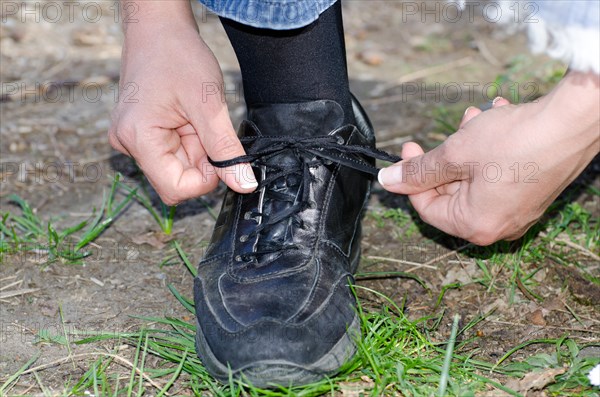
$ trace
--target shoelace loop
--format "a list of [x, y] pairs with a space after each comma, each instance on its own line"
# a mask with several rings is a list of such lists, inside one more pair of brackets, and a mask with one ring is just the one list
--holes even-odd
[[[395, 163], [402, 159], [398, 156], [387, 153], [381, 150], [364, 145], [345, 144], [344, 139], [339, 136], [325, 136], [301, 138], [290, 136], [253, 136], [240, 138], [247, 154], [223, 161], [208, 160], [215, 167], [224, 168], [244, 163], [250, 163], [255, 166], [259, 167], [263, 166], [267, 168], [266, 177], [259, 183], [256, 192], [266, 187], [265, 198], [288, 202], [292, 205], [276, 214], [267, 214], [257, 211], [251, 211], [243, 216], [247, 218], [261, 219], [254, 231], [247, 235], [241, 236], [240, 240], [243, 242], [254, 236], [259, 235], [258, 249], [253, 252], [236, 256], [236, 261], [257, 263], [258, 256], [299, 248], [296, 245], [278, 241], [260, 241], [261, 232], [267, 228], [280, 222], [290, 220], [296, 226], [302, 227], [302, 220], [298, 214], [311, 206], [309, 195], [310, 191], [305, 187], [314, 179], [309, 169], [324, 164], [329, 165], [334, 163], [375, 176], [380, 170], [362, 159], [358, 155]], [[282, 178], [285, 178], [287, 186], [297, 187], [301, 190], [301, 200], [296, 200], [296, 195], [290, 195], [267, 188]], [[298, 162], [296, 166], [282, 165], [270, 163], [269, 159], [284, 152], [293, 153]]]

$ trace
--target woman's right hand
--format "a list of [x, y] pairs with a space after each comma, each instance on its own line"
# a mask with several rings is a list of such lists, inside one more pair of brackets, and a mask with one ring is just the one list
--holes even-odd
[[188, 2], [139, 2], [134, 2], [137, 11], [134, 22], [126, 23], [121, 72], [119, 101], [112, 113], [112, 123], [109, 133], [110, 144], [117, 150], [134, 158], [165, 204], [172, 205], [212, 191], [221, 179], [236, 192], [245, 193], [253, 191], [257, 186], [251, 165], [242, 164], [222, 169], [214, 168], [207, 158], [220, 161], [246, 154], [232, 126], [225, 100], [222, 72], [212, 52], [200, 37]]

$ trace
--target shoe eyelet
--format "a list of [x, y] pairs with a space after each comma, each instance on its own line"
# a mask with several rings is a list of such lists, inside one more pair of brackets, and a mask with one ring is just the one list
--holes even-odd
[[250, 220], [251, 218], [252, 213], [249, 211], [248, 211], [244, 213], [244, 219], [246, 220]]
[[242, 242], [242, 243], [247, 241], [248, 239], [248, 235], [242, 235], [241, 237], [240, 235], [239, 241]]
[[346, 142], [344, 140], [343, 137], [339, 136], [338, 136], [337, 136], [336, 140], [337, 144], [342, 145]]
[[242, 262], [242, 258], [241, 255], [236, 255], [234, 259], [235, 259], [236, 262]]

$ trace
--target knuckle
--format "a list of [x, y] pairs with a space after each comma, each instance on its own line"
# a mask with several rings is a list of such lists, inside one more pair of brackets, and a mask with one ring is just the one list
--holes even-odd
[[413, 203], [413, 206], [417, 212], [418, 215], [420, 219], [424, 222], [428, 224], [432, 224], [432, 219], [429, 215], [429, 213], [422, 208], [417, 208]]
[[488, 246], [496, 242], [501, 239], [501, 236], [497, 229], [492, 226], [484, 225], [474, 229], [470, 236], [467, 240], [479, 246]]
[[445, 163], [450, 162], [455, 162], [459, 160], [458, 158], [464, 150], [464, 146], [465, 144], [464, 139], [459, 135], [455, 134], [450, 136], [443, 144], [439, 146], [439, 160]]
[[[459, 236], [472, 243], [479, 246], [487, 246], [492, 244], [499, 239], [499, 225], [491, 218], [489, 214], [482, 214], [467, 210], [462, 210], [455, 221], [455, 229], [464, 232]], [[487, 219], [484, 221], [481, 219]]]
[[178, 200], [174, 198], [170, 197], [164, 197], [166, 198], [161, 198], [161, 199], [165, 205], [170, 206], [175, 206], [179, 204], [182, 200]]
[[121, 149], [121, 145], [118, 139], [114, 133], [110, 132], [109, 131], [108, 137], [108, 141], [112, 148], [116, 149], [114, 150], [119, 150]]
[[159, 192], [159, 195], [163, 203], [169, 206], [173, 206], [178, 204], [184, 200], [185, 199], [176, 193]]
[[136, 131], [134, 125], [127, 123], [120, 123], [112, 130], [113, 132], [108, 136], [113, 138], [115, 142], [119, 142], [124, 148], [131, 149], [135, 140]]
[[478, 246], [488, 246], [498, 241], [489, 236], [483, 235], [478, 235], [468, 239], [466, 239], [470, 242]]

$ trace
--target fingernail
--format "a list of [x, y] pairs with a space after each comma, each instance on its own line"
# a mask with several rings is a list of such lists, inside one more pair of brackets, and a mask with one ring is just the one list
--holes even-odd
[[500, 96], [498, 96], [492, 101], [492, 105], [494, 105], [500, 100], [504, 98]]
[[397, 165], [381, 169], [378, 174], [378, 182], [383, 186], [388, 186], [397, 183], [398, 178], [402, 173], [401, 165]]
[[470, 110], [475, 109], [477, 109], [473, 106], [469, 106], [465, 111], [463, 116], [465, 116]]
[[243, 165], [241, 168], [241, 176], [240, 187], [243, 189], [255, 189], [258, 185], [252, 167], [248, 165]]

